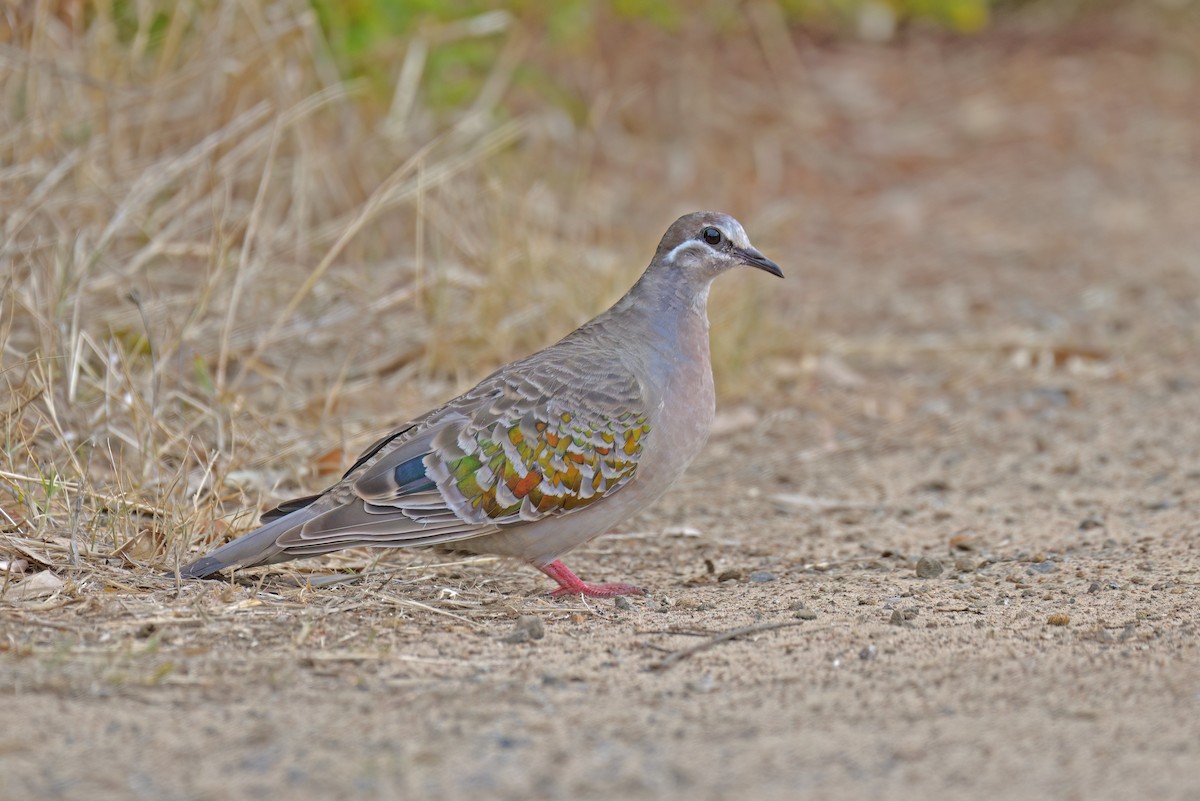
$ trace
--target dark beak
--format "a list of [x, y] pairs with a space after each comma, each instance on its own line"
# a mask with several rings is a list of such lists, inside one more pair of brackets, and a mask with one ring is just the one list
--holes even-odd
[[746, 264], [768, 272], [778, 277], [783, 278], [784, 274], [779, 266], [756, 249], [752, 247], [744, 250], [740, 249], [736, 250], [738, 257]]

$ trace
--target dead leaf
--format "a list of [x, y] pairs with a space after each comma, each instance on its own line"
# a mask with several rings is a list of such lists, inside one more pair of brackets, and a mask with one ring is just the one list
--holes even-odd
[[65, 587], [65, 582], [49, 571], [40, 571], [9, 587], [5, 597], [11, 600], [25, 600], [45, 598], [54, 595]]

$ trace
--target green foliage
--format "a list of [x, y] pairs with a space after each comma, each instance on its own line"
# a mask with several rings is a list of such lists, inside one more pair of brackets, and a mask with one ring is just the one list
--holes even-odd
[[[495, 13], [505, 14], [542, 35], [543, 45], [571, 50], [595, 40], [598, 25], [613, 18], [674, 32], [686, 21], [720, 27], [730, 19], [730, 6], [720, 0], [562, 0], [551, 3], [523, 0], [310, 0], [340, 68], [347, 75], [367, 78], [383, 93], [391, 86], [407, 45], [413, 36], [422, 36], [431, 47], [422, 79], [428, 105], [435, 109], [452, 107], [475, 95], [499, 51], [501, 37], [470, 32], [466, 24], [447, 34], [451, 27]], [[897, 21], [928, 21], [959, 33], [972, 33], [986, 26], [993, 0], [776, 0], [787, 21], [800, 25], [815, 24], [852, 30], [862, 15], [871, 12], [889, 14]]]
[[989, 19], [989, 8], [995, 0], [780, 0], [780, 5], [788, 19], [801, 23], [812, 20], [822, 21], [829, 20], [851, 23], [862, 14], [875, 8], [890, 12], [896, 20], [929, 21], [960, 33], [973, 33], [985, 27]]
[[36, 517], [41, 517], [47, 514], [55, 497], [63, 487], [63, 480], [55, 467], [51, 466], [45, 471], [37, 469], [37, 477], [41, 492], [40, 496], [25, 492], [19, 483], [10, 483], [4, 488], [9, 492], [21, 503], [26, 504], [32, 514]]
[[[313, 0], [312, 4], [335, 57], [344, 73], [368, 79], [380, 89], [386, 89], [394, 78], [409, 39], [439, 26], [476, 17], [494, 9], [493, 4], [477, 0]], [[430, 90], [429, 102], [433, 107], [452, 105], [470, 96], [482, 80], [498, 49], [498, 43], [492, 39], [467, 39], [457, 38], [433, 49], [425, 70], [426, 87]]]
[[84, 4], [88, 25], [96, 15], [101, 15], [107, 12], [107, 17], [113, 24], [118, 41], [127, 45], [132, 43], [139, 35], [146, 37], [147, 43], [152, 49], [162, 38], [170, 22], [170, 16], [167, 11], [171, 4], [152, 4], [147, 8], [145, 3], [139, 3], [132, 0], [113, 0], [109, 3]]
[[989, 18], [989, 0], [895, 0], [891, 4], [902, 18], [923, 18], [931, 20], [958, 32], [969, 33], [979, 31], [987, 25]]

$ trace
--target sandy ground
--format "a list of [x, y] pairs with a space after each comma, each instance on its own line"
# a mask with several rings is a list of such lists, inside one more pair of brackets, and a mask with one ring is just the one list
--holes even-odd
[[849, 46], [809, 54], [833, 93], [895, 95], [882, 113], [848, 119], [842, 159], [864, 175], [808, 193], [812, 216], [779, 223], [765, 248], [790, 274], [763, 310], [778, 317], [778, 336], [809, 355], [769, 359], [744, 371], [756, 401], [723, 407], [719, 432], [675, 493], [616, 533], [574, 553], [566, 562], [588, 580], [634, 580], [653, 592], [626, 605], [545, 599], [543, 577], [512, 563], [401, 553], [358, 584], [299, 589], [286, 571], [272, 571], [261, 584], [174, 583], [145, 573], [24, 600], [12, 585], [0, 610], [0, 797], [84, 799], [391, 798], [1157, 798], [1200, 798], [1200, 204], [1200, 79], [1136, 39], [1116, 47], [1034, 41], [1000, 31], [970, 48], [919, 40], [898, 50]]

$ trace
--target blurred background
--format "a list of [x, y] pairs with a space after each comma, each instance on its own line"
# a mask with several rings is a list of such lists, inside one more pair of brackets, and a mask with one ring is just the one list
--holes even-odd
[[[9, 530], [53, 536], [74, 530], [70, 548], [152, 562], [251, 523], [259, 505], [330, 481], [373, 436], [469, 386], [496, 366], [555, 340], [614, 301], [642, 271], [665, 227], [680, 213], [709, 207], [739, 216], [758, 247], [785, 267], [786, 282], [743, 274], [720, 281], [710, 301], [723, 432], [790, 419], [789, 452], [745, 470], [788, 473], [779, 482], [821, 481], [787, 466], [792, 453], [887, 437], [915, 414], [945, 414], [988, 393], [988, 380], [1036, 369], [1106, 380], [1122, 376], [1124, 353], [1150, 342], [1165, 361], [1194, 353], [1200, 176], [1197, 3], [961, 0], [569, 0], [565, 2], [118, 2], [23, 0], [0, 10], [0, 333], [3, 416], [0, 497]], [[1071, 403], [1054, 387], [1013, 406]]]

